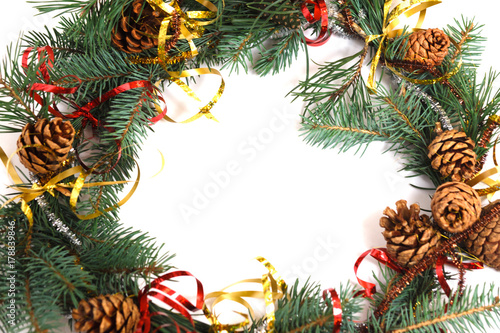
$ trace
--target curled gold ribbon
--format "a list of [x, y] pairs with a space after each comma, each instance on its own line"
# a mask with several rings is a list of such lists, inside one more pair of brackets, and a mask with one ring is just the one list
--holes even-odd
[[404, 1], [398, 5], [391, 11], [389, 12], [392, 2], [392, 0], [386, 0], [384, 4], [383, 25], [383, 29], [382, 34], [374, 35], [370, 35], [365, 38], [365, 43], [369, 43], [377, 39], [381, 38], [378, 50], [372, 60], [372, 63], [368, 79], [367, 87], [370, 93], [376, 94], [375, 74], [377, 66], [381, 56], [385, 49], [385, 42], [387, 38], [392, 38], [401, 34], [404, 30], [395, 28], [400, 22], [400, 18], [403, 16], [407, 18], [419, 12], [419, 18], [415, 26], [411, 31], [419, 31], [425, 18], [426, 9], [437, 4], [441, 3], [441, 0], [414, 0]]
[[[199, 112], [193, 116], [183, 121], [175, 121], [166, 114], [163, 118], [168, 121], [175, 123], [188, 123], [198, 119], [203, 116], [209, 119], [217, 121], [217, 120], [210, 111], [212, 108], [218, 101], [222, 95], [225, 88], [225, 82], [220, 72], [216, 69], [202, 68], [187, 70], [180, 72], [167, 72], [171, 77], [169, 80], [175, 83], [186, 93], [192, 98], [200, 102], [200, 100], [193, 90], [179, 79], [182, 78], [200, 75], [207, 75], [211, 74], [220, 76], [221, 80], [221, 83], [216, 93], [209, 103], [200, 108]], [[155, 107], [159, 115], [164, 113], [158, 103], [155, 103]], [[160, 80], [157, 84], [158, 86], [161, 82]]]
[[[168, 58], [166, 54], [167, 30], [175, 12], [180, 18], [180, 32], [179, 39], [185, 39], [188, 43], [190, 47], [190, 52], [185, 53], [182, 60], [191, 58], [197, 55], [198, 51], [194, 43], [193, 39], [201, 37], [204, 31], [204, 26], [213, 23], [216, 19], [218, 8], [209, 1], [203, 0], [195, 0], [210, 11], [193, 11], [183, 12], [176, 0], [174, 0], [169, 4], [165, 3], [161, 0], [146, 0], [153, 8], [157, 8], [164, 12], [166, 15], [161, 24], [158, 39], [158, 62], [166, 69], [166, 63]], [[215, 18], [208, 21], [198, 21], [197, 18]]]
[[[233, 311], [244, 318], [240, 323], [234, 324], [223, 324], [219, 321], [218, 316], [211, 311], [205, 302], [203, 309], [205, 315], [211, 324], [215, 331], [220, 332], [224, 331], [229, 332], [233, 332], [246, 326], [250, 323], [249, 317], [255, 318], [254, 310], [249, 303], [243, 298], [256, 298], [264, 300], [266, 307], [267, 332], [274, 332], [275, 312], [275, 301], [285, 296], [287, 287], [286, 284], [277, 273], [276, 269], [263, 257], [255, 258], [264, 265], [267, 269], [269, 273], [263, 274], [261, 278], [241, 280], [226, 287], [219, 291], [210, 293], [206, 295], [205, 299], [215, 298], [211, 305], [212, 310], [218, 303], [224, 300], [232, 301], [243, 306], [248, 310], [248, 314]], [[256, 283], [262, 285], [262, 291], [255, 291], [249, 290], [228, 292], [227, 289], [242, 283]]]
[[[127, 195], [116, 204], [101, 211], [97, 209], [93, 214], [83, 215], [77, 213], [77, 204], [78, 198], [82, 189], [99, 186], [115, 185], [129, 183], [132, 181], [119, 181], [103, 182], [85, 183], [85, 180], [91, 172], [86, 172], [82, 166], [76, 166], [68, 169], [56, 175], [43, 185], [34, 184], [29, 188], [19, 185], [23, 183], [10, 162], [12, 157], [17, 152], [14, 152], [9, 158], [0, 146], [0, 157], [6, 168], [10, 177], [17, 185], [9, 185], [10, 188], [15, 189], [21, 193], [3, 203], [1, 208], [14, 201], [20, 199], [22, 212], [27, 216], [30, 228], [33, 226], [33, 214], [28, 203], [46, 192], [54, 196], [55, 194], [54, 190], [61, 189], [72, 189], [69, 202], [71, 209], [79, 219], [86, 220], [95, 218], [105, 213], [113, 210], [121, 206], [127, 202], [136, 190], [140, 179], [140, 170], [138, 166], [138, 175], [134, 185]], [[62, 183], [61, 181], [69, 177], [79, 175], [76, 181], [69, 183]], [[25, 148], [21, 147], [18, 151]]]
[[[180, 80], [184, 78], [198, 75], [213, 74], [221, 76], [221, 83], [217, 92], [210, 102], [203, 106], [195, 116], [180, 122], [181, 123], [189, 123], [205, 115], [209, 119], [216, 120], [210, 111], [220, 98], [225, 88], [225, 83], [219, 70], [208, 68], [199, 68], [177, 72], [169, 71], [168, 65], [183, 61], [194, 57], [199, 53], [193, 40], [202, 36], [204, 32], [204, 26], [211, 24], [217, 19], [218, 8], [214, 4], [207, 0], [195, 0], [200, 4], [207, 8], [209, 11], [182, 11], [177, 1], [175, 0], [168, 4], [160, 0], [146, 0], [153, 7], [163, 11], [166, 15], [161, 24], [158, 36], [158, 56], [153, 58], [149, 57], [135, 57], [129, 58], [129, 61], [136, 64], [155, 64], [159, 63], [169, 75], [168, 80], [176, 84], [186, 93], [192, 98], [199, 101], [199, 99], [189, 86]], [[167, 31], [174, 14], [178, 15], [180, 19], [180, 32], [179, 39], [185, 39], [190, 47], [190, 52], [181, 52], [179, 56], [169, 57], [166, 50], [166, 43], [169, 38]], [[177, 122], [167, 116], [163, 116], [168, 122]], [[207, 21], [200, 21], [196, 19], [212, 19]]]

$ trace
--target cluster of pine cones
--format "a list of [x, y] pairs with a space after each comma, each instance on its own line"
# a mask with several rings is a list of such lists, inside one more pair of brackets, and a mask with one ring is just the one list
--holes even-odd
[[[446, 181], [436, 189], [431, 202], [431, 209], [434, 222], [432, 224], [430, 217], [424, 214], [420, 216], [420, 208], [418, 204], [413, 204], [408, 209], [406, 201], [401, 200], [396, 203], [396, 211], [388, 207], [384, 211], [384, 216], [380, 220], [380, 226], [385, 229], [382, 234], [387, 242], [387, 249], [390, 256], [401, 266], [408, 268], [414, 265], [424, 257], [432, 255], [444, 240], [444, 235], [463, 232], [469, 228], [494, 206], [499, 205], [499, 201], [494, 202], [483, 208], [481, 206], [481, 200], [476, 191], [464, 182], [477, 174], [475, 147], [474, 142], [463, 132], [454, 130], [442, 131], [438, 125], [437, 135], [428, 148], [428, 155], [433, 168], [437, 170]], [[470, 234], [461, 246], [469, 253], [493, 268], [500, 269], [500, 217], [492, 219], [487, 225], [478, 232]]]

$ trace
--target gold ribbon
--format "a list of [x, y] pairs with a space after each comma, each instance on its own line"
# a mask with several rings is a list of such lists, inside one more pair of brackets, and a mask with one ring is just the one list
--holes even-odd
[[[473, 178], [468, 181], [467, 180], [467, 184], [472, 187], [476, 185], [481, 182], [489, 186], [483, 189], [475, 189], [479, 196], [486, 196], [490, 202], [494, 194], [498, 191], [500, 191], [500, 181], [496, 181], [490, 178], [492, 176], [496, 174], [500, 174], [500, 167], [496, 159], [496, 143], [493, 149], [493, 160], [495, 167], [489, 169], [477, 175]], [[487, 124], [494, 123], [500, 124], [500, 116], [496, 115], [493, 115], [489, 117]]]
[[[20, 199], [22, 212], [27, 216], [30, 228], [33, 226], [33, 214], [28, 203], [46, 192], [54, 196], [55, 194], [54, 190], [61, 189], [72, 189], [69, 202], [71, 209], [79, 219], [84, 220], [92, 219], [121, 206], [127, 202], [136, 190], [140, 179], [140, 171], [138, 167], [138, 175], [134, 185], [127, 195], [116, 204], [111, 207], [107, 208], [102, 211], [96, 210], [96, 212], [86, 215], [81, 215], [77, 213], [76, 207], [79, 195], [82, 189], [99, 186], [115, 185], [129, 183], [132, 181], [119, 181], [103, 182], [85, 183], [85, 180], [91, 172], [85, 172], [82, 166], [76, 166], [66, 170], [56, 175], [42, 186], [35, 183], [29, 188], [21, 186], [22, 181], [10, 162], [12, 157], [17, 151], [13, 153], [9, 159], [0, 146], [0, 157], [6, 168], [10, 177], [17, 185], [12, 185], [8, 187], [18, 190], [20, 194], [4, 202], [0, 208], [2, 208], [11, 202]], [[76, 181], [72, 183], [61, 183], [61, 181], [69, 177], [78, 175], [79, 175]], [[21, 147], [18, 151], [25, 148]]]
[[[159, 63], [169, 75], [168, 80], [176, 84], [193, 99], [200, 101], [196, 95], [188, 85], [181, 81], [181, 78], [191, 77], [199, 75], [214, 74], [221, 77], [221, 83], [217, 92], [210, 102], [203, 106], [197, 114], [179, 123], [189, 123], [203, 116], [217, 121], [210, 111], [220, 98], [225, 88], [225, 83], [220, 72], [216, 69], [204, 68], [199, 68], [177, 72], [169, 71], [168, 65], [169, 65], [195, 57], [199, 53], [193, 40], [202, 36], [204, 32], [204, 26], [211, 24], [218, 19], [217, 15], [218, 9], [214, 4], [206, 0], [195, 0], [200, 4], [207, 8], [209, 11], [182, 11], [177, 1], [175, 0], [168, 4], [163, 2], [163, 0], [146, 0], [153, 7], [163, 11], [166, 15], [161, 24], [158, 36], [158, 56], [153, 58], [147, 57], [135, 57], [129, 58], [129, 61], [136, 64], [148, 64]], [[185, 39], [188, 43], [190, 47], [190, 52], [181, 52], [179, 56], [168, 57], [166, 49], [166, 42], [170, 38], [167, 34], [168, 28], [173, 17], [174, 13], [179, 15], [180, 21], [180, 32], [179, 39]], [[163, 116], [165, 120], [176, 123], [176, 121], [167, 116]], [[161, 115], [162, 112], [157, 104], [156, 108]], [[212, 20], [202, 21], [196, 19], [208, 19], [212, 18]]]
[[381, 38], [378, 50], [372, 60], [372, 63], [368, 79], [367, 87], [370, 93], [376, 94], [375, 74], [378, 63], [382, 54], [385, 49], [385, 42], [387, 38], [392, 38], [401, 34], [404, 30], [400, 29], [395, 30], [395, 28], [400, 22], [400, 18], [403, 16], [407, 18], [419, 12], [419, 18], [415, 27], [410, 31], [419, 31], [425, 18], [426, 9], [437, 4], [441, 3], [441, 0], [410, 0], [404, 1], [398, 5], [391, 11], [389, 12], [392, 2], [392, 0], [386, 0], [384, 4], [383, 29], [382, 34], [366, 36], [365, 43], [369, 43], [377, 39]]
[[[209, 119], [217, 121], [217, 120], [210, 111], [213, 107], [218, 101], [222, 95], [225, 88], [225, 83], [220, 72], [216, 69], [202, 68], [187, 70], [180, 72], [174, 72], [168, 71], [167, 73], [172, 77], [168, 79], [175, 83], [186, 93], [192, 98], [200, 102], [200, 100], [193, 90], [186, 84], [179, 79], [182, 78], [200, 75], [207, 75], [211, 74], [220, 76], [221, 80], [221, 83], [216, 93], [210, 102], [204, 106], [200, 108], [199, 112], [193, 116], [185, 120], [177, 122], [171, 118], [167, 115], [164, 116], [164, 119], [170, 122], [177, 123], [188, 123], [198, 119], [203, 116]], [[159, 114], [163, 114], [163, 111], [159, 105], [155, 102], [155, 107]], [[161, 81], [157, 82], [157, 87], [161, 82]]]
[[[185, 59], [191, 58], [197, 55], [198, 51], [192, 39], [202, 37], [204, 30], [203, 26], [213, 23], [216, 19], [217, 7], [209, 1], [203, 0], [195, 0], [210, 11], [193, 11], [183, 12], [178, 4], [176, 0], [174, 0], [169, 4], [165, 3], [161, 0], [146, 0], [154, 8], [158, 8], [167, 14], [163, 21], [162, 21], [158, 37], [158, 59], [160, 63], [165, 68], [165, 62], [167, 58], [165, 47], [167, 39], [167, 30], [173, 16], [174, 12], [178, 14], [180, 18], [180, 32], [179, 39], [185, 39], [189, 44], [191, 51], [185, 54]], [[207, 21], [199, 21], [194, 19], [196, 18], [214, 18], [213, 20]]]
[[[256, 298], [265, 300], [266, 310], [266, 316], [267, 324], [266, 331], [271, 333], [274, 332], [275, 312], [275, 301], [285, 296], [287, 287], [286, 284], [277, 273], [276, 269], [263, 257], [255, 258], [264, 265], [267, 269], [269, 273], [263, 274], [261, 278], [241, 280], [226, 287], [219, 291], [210, 293], [206, 295], [205, 299], [215, 298], [211, 305], [212, 309], [223, 300], [227, 300], [235, 302], [243, 306], [248, 310], [248, 314], [233, 311], [245, 319], [238, 324], [222, 324], [214, 313], [208, 307], [205, 302], [203, 310], [207, 318], [217, 332], [233, 332], [244, 327], [250, 323], [249, 317], [256, 318], [253, 308], [244, 298]], [[256, 283], [262, 285], [262, 291], [255, 291], [249, 290], [228, 292], [227, 289], [242, 283]]]

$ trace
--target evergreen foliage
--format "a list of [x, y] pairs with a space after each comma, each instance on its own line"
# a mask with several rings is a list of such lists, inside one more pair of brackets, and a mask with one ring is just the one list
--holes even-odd
[[[82, 166], [86, 182], [95, 184], [81, 190], [76, 208], [70, 197], [52, 187], [26, 204], [34, 214], [32, 222], [20, 203], [9, 202], [0, 209], [0, 232], [8, 242], [0, 246], [0, 277], [16, 276], [15, 293], [10, 284], [0, 284], [0, 325], [4, 331], [57, 332], [61, 315], [68, 315], [81, 299], [119, 292], [131, 297], [138, 295], [142, 287], [171, 268], [171, 256], [147, 234], [122, 227], [118, 217], [124, 182], [138, 173], [135, 159], [142, 143], [151, 130], [150, 122], [157, 114], [155, 84], [159, 81], [173, 82], [173, 73], [204, 66], [225, 68], [230, 72], [253, 71], [262, 76], [279, 73], [289, 68], [301, 51], [307, 51], [304, 26], [318, 34], [322, 22], [309, 22], [301, 15], [302, 26], [295, 29], [284, 28], [273, 20], [273, 15], [302, 13], [300, 1], [226, 0], [212, 1], [218, 10], [215, 16], [199, 19], [205, 22], [213, 20], [193, 42], [199, 54], [195, 58], [182, 56], [193, 49], [183, 38], [167, 54], [168, 64], [134, 62], [133, 58], [109, 45], [112, 31], [134, 0], [34, 0], [40, 13], [51, 13], [60, 18], [60, 25], [54, 29], [27, 32], [19, 43], [9, 48], [0, 70], [0, 133], [14, 133], [40, 118], [51, 118], [58, 112], [69, 118], [77, 133], [70, 159], [64, 167]], [[481, 82], [475, 70], [483, 51], [479, 25], [465, 18], [445, 30], [453, 42], [443, 63], [435, 68], [403, 68], [408, 31], [394, 38], [369, 40], [365, 37], [384, 33], [384, 0], [331, 1], [338, 9], [329, 12], [330, 21], [351, 37], [365, 40], [362, 49], [350, 56], [323, 64], [290, 93], [305, 101], [302, 128], [304, 139], [312, 145], [344, 151], [355, 149], [362, 151], [373, 141], [388, 142], [389, 150], [403, 157], [403, 169], [414, 176], [426, 176], [436, 186], [446, 181], [431, 165], [427, 148], [443, 115], [436, 111], [437, 102], [454, 127], [462, 129], [477, 145], [484, 139], [490, 117], [497, 113], [500, 103], [500, 92], [491, 90], [497, 74], [491, 71]], [[480, 319], [492, 324], [500, 321], [500, 303], [494, 286], [482, 289], [468, 287], [451, 302], [442, 293], [433, 268], [428, 268], [410, 280], [406, 274], [382, 268], [378, 283], [381, 290], [370, 303], [375, 310], [387, 294], [396, 293], [392, 288], [396, 281], [409, 281], [382, 316], [370, 310], [365, 321], [359, 315], [363, 310], [361, 293], [350, 287], [341, 286], [342, 332], [391, 332], [481, 329]], [[274, 323], [276, 332], [330, 332], [335, 329], [333, 300], [323, 297], [321, 286], [307, 281], [304, 285], [297, 281], [277, 303]], [[178, 313], [151, 304], [151, 312], [164, 312], [152, 317], [153, 328], [164, 332], [193, 331], [206, 333], [212, 329], [203, 320], [196, 318], [194, 324]], [[392, 77], [391, 67], [404, 79], [390, 83], [378, 78], [377, 93], [369, 90], [361, 70], [380, 46], [383, 51], [380, 60], [385, 77]], [[23, 184], [15, 184], [22, 194], [45, 185], [40, 177], [23, 175]], [[106, 101], [100, 99], [115, 88], [137, 81], [144, 83], [122, 91]], [[77, 89], [74, 93], [54, 94], [33, 84]], [[183, 1], [183, 11], [207, 11], [200, 1]], [[270, 324], [256, 317], [247, 331], [260, 331]], [[492, 147], [491, 143], [474, 148], [479, 157], [485, 156]], [[24, 66], [19, 66], [19, 60], [28, 46], [33, 48]], [[63, 180], [68, 187], [74, 187], [79, 178], [76, 173]], [[157, 60], [158, 50], [153, 48], [139, 55]], [[7, 305], [13, 301], [17, 317], [11, 322]], [[54, 52], [54, 62], [47, 51], [37, 51], [48, 44]], [[418, 80], [438, 80], [434, 85], [421, 85]], [[68, 116], [89, 106], [85, 115]], [[66, 226], [64, 232], [56, 223]], [[442, 77], [456, 71], [455, 75]]]

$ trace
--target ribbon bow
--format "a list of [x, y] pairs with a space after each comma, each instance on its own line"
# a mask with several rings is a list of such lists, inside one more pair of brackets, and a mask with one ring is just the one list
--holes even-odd
[[372, 60], [372, 63], [368, 79], [368, 89], [370, 93], [376, 94], [375, 73], [381, 55], [385, 48], [384, 43], [387, 38], [392, 38], [401, 34], [404, 30], [395, 28], [400, 22], [400, 18], [403, 16], [407, 18], [419, 12], [419, 18], [415, 28], [411, 29], [411, 31], [419, 31], [425, 19], [426, 9], [437, 4], [441, 3], [441, 0], [410, 0], [404, 1], [398, 5], [391, 11], [389, 12], [392, 2], [392, 0], [386, 0], [384, 4], [383, 23], [383, 27], [382, 34], [366, 36], [365, 43], [369, 43], [377, 39], [381, 38], [378, 50]]

